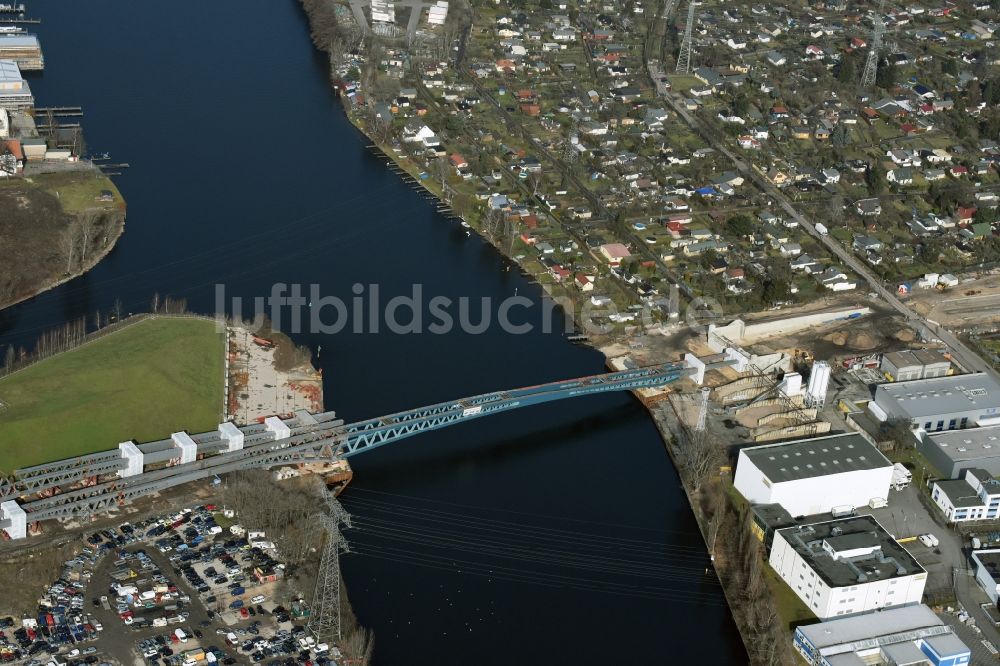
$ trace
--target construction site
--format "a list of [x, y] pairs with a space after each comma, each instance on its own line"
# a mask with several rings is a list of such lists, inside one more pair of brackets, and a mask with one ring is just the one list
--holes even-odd
[[274, 333], [267, 335], [255, 333], [247, 328], [238, 326], [228, 328], [228, 387], [227, 408], [228, 416], [237, 423], [245, 424], [262, 421], [269, 416], [287, 416], [301, 410], [323, 412], [322, 373], [314, 368], [310, 362], [285, 349], [295, 346], [287, 337]]

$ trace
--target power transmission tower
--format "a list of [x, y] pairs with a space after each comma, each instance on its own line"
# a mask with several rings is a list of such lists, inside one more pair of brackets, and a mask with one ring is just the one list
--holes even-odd
[[869, 89], [875, 84], [880, 50], [885, 27], [883, 19], [884, 7], [884, 0], [880, 0], [873, 19], [873, 28], [870, 49], [866, 61], [861, 81], [861, 85], [862, 89]]
[[308, 627], [319, 642], [341, 639], [341, 615], [340, 582], [341, 578], [339, 558], [340, 552], [349, 552], [348, 544], [341, 534], [340, 525], [351, 526], [351, 517], [324, 485], [322, 492], [324, 498], [326, 511], [318, 517], [326, 533], [326, 537], [316, 584]]
[[678, 55], [676, 69], [676, 73], [681, 73], [686, 74], [690, 73], [690, 66], [693, 28], [694, 24], [696, 3], [695, 0], [689, 0], [687, 21], [683, 38]]

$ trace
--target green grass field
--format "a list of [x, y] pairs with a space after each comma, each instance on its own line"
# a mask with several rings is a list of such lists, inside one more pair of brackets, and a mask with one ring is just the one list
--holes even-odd
[[[65, 173], [46, 174], [32, 178], [38, 185], [58, 198], [64, 211], [68, 213], [75, 213], [91, 209], [109, 209], [121, 204], [123, 200], [121, 195], [111, 179], [98, 173], [81, 172], [69, 172]], [[105, 190], [112, 191], [114, 200], [109, 202], [99, 201], [100, 193]]]
[[80, 348], [43, 361], [0, 381], [0, 400], [7, 406], [0, 409], [0, 471], [9, 472], [13, 469], [116, 447], [119, 442], [133, 439], [139, 442], [162, 438], [182, 429], [197, 432], [216, 427], [223, 404], [223, 361], [226, 341], [213, 322], [194, 319], [158, 319], [143, 321]]

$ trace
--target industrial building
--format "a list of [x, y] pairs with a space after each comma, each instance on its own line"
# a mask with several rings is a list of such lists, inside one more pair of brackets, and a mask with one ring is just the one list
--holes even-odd
[[908, 420], [914, 429], [921, 429], [926, 432], [937, 432], [979, 426], [1000, 424], [1000, 384], [986, 374], [978, 373], [881, 384], [877, 386], [874, 398], [869, 404], [869, 409], [879, 421]]
[[36, 35], [30, 34], [0, 34], [0, 60], [7, 60], [14, 61], [22, 71], [35, 71], [44, 69], [44, 61], [40, 44]]
[[979, 584], [993, 603], [997, 604], [1000, 599], [1000, 549], [972, 551], [972, 559], [976, 568], [975, 578]]
[[23, 79], [17, 64], [10, 60], [0, 60], [0, 108], [7, 110], [14, 110], [31, 109], [34, 105], [34, 99], [27, 82]]
[[428, 17], [427, 21], [429, 25], [444, 25], [447, 17], [449, 3], [444, 0], [439, 0], [428, 8]]
[[920, 433], [917, 443], [918, 449], [944, 478], [954, 479], [959, 478], [964, 470], [974, 468], [984, 469], [994, 476], [1000, 476], [1000, 425], [993, 426], [927, 433]]
[[951, 370], [951, 362], [940, 352], [932, 350], [903, 350], [889, 353], [883, 355], [881, 360], [880, 369], [889, 381], [906, 381], [947, 376]]
[[935, 481], [932, 485], [931, 492], [932, 499], [943, 512], [949, 523], [977, 520], [996, 519], [1000, 514], [1000, 483], [985, 470], [973, 468], [965, 470], [961, 479]]
[[872, 516], [864, 515], [780, 529], [775, 533], [769, 559], [772, 568], [818, 618], [824, 619], [870, 612], [884, 608], [920, 603], [926, 581], [926, 571]]
[[807, 663], [816, 666], [862, 666], [866, 664], [931, 664], [935, 666], [959, 666], [971, 663], [971, 651], [935, 613], [924, 604], [906, 607], [797, 627], [794, 636], [794, 646]]
[[887, 500], [894, 467], [888, 459], [858, 433], [847, 433], [746, 448], [740, 450], [734, 480], [735, 488], [753, 504], [780, 504], [792, 517], [827, 513], [839, 507], [853, 508], [866, 505], [873, 499]]

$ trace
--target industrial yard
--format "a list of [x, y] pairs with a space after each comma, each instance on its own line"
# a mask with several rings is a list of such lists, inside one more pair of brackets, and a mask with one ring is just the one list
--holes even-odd
[[294, 346], [285, 336], [277, 342], [267, 337], [261, 337], [240, 325], [229, 329], [228, 337], [229, 397], [228, 409], [231, 417], [239, 423], [250, 423], [273, 415], [288, 415], [300, 410], [319, 412], [323, 410], [322, 377], [308, 362], [279, 362], [279, 345]]

